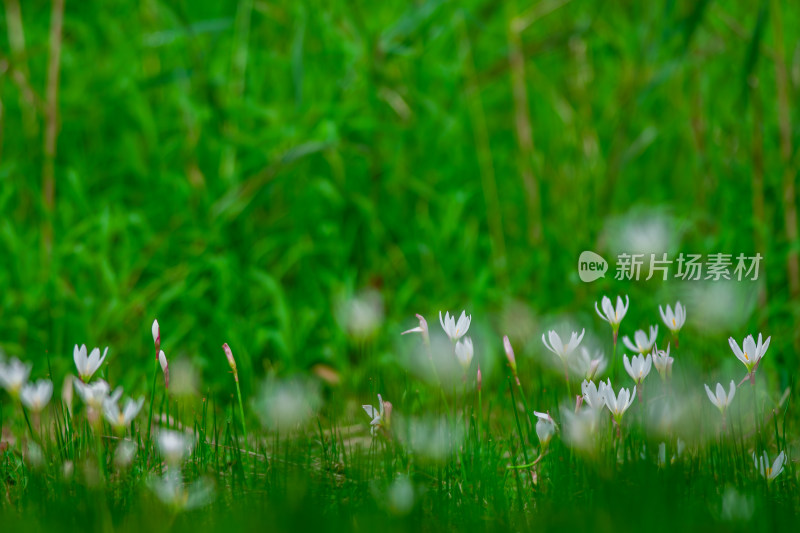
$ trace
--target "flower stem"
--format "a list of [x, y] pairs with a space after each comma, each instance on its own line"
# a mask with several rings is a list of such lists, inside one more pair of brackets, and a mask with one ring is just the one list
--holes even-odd
[[153, 412], [153, 407], [159, 367], [159, 363], [158, 358], [155, 359], [151, 393], [148, 421], [148, 428], [146, 441], [147, 445], [146, 447], [148, 451], [148, 464], [149, 462], [150, 453], [151, 435]]
[[243, 434], [246, 450], [248, 454], [250, 453], [248, 440], [247, 439], [247, 433], [243, 408], [242, 397], [238, 378], [238, 374], [234, 374], [236, 386], [239, 408], [239, 412], [241, 420]]

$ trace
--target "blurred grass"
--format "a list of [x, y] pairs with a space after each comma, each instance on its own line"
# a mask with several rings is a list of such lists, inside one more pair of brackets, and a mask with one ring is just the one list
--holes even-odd
[[[607, 218], [653, 207], [668, 212], [684, 231], [680, 249], [689, 252], [763, 252], [766, 290], [748, 325], [771, 333], [783, 385], [798, 363], [793, 343], [799, 305], [787, 290], [786, 259], [800, 244], [786, 240], [775, 65], [777, 46], [786, 51], [790, 102], [796, 101], [800, 84], [800, 11], [794, 3], [781, 2], [785, 42], [776, 43], [770, 19], [775, 3], [545, 1], [540, 3], [448, 2], [161, 2], [66, 2], [58, 100], [59, 117], [54, 210], [47, 209], [42, 188], [50, 2], [35, 0], [21, 2], [24, 49], [15, 51], [5, 33], [0, 40], [0, 344], [5, 352], [41, 362], [49, 353], [55, 377], [68, 372], [72, 344], [111, 345], [109, 372], [128, 387], [145, 387], [145, 379], [126, 370], [149, 355], [149, 323], [158, 317], [168, 356], [189, 356], [213, 390], [224, 384], [223, 341], [234, 347], [247, 396], [256, 378], [271, 368], [290, 372], [322, 361], [345, 373], [362, 361], [363, 348], [335, 322], [336, 303], [370, 286], [381, 291], [386, 309], [385, 327], [369, 347], [381, 354], [393, 349], [391, 338], [419, 310], [432, 320], [438, 309], [465, 307], [506, 330], [503, 318], [519, 304], [536, 315], [575, 311], [605, 292], [624, 292], [655, 309], [654, 284], [580, 283], [574, 275], [576, 257], [583, 249], [601, 249]], [[797, 106], [790, 108], [791, 147], [797, 146]], [[11, 28], [8, 8], [18, 0], [5, 0], [0, 27]], [[51, 224], [54, 238], [51, 253], [42, 238]], [[508, 60], [514, 49], [523, 56], [520, 64]], [[529, 124], [530, 143], [517, 138]], [[754, 201], [763, 196], [763, 216]]]

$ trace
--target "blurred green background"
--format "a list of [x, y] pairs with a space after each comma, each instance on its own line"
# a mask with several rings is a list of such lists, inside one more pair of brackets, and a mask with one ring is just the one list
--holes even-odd
[[[390, 354], [401, 330], [414, 326], [413, 312], [424, 312], [433, 328], [438, 310], [467, 311], [498, 334], [509, 331], [509, 317], [577, 312], [597, 326], [591, 305], [603, 294], [627, 293], [648, 321], [632, 318], [627, 332], [658, 320], [654, 305], [671, 302], [687, 288], [653, 281], [581, 283], [576, 274], [577, 256], [587, 248], [607, 254], [642, 239], [660, 251], [763, 253], [760, 282], [750, 285], [736, 323], [714, 328], [716, 350], [730, 358], [724, 338], [763, 330], [773, 336], [772, 352], [784, 377], [796, 367], [798, 297], [796, 193], [800, 67], [800, 10], [792, 1], [604, 2], [591, 0], [322, 2], [65, 0], [61, 36], [50, 25], [60, 0], [2, 0], [0, 50], [0, 345], [5, 352], [38, 362], [33, 375], [42, 375], [47, 353], [56, 379], [71, 369], [73, 344], [110, 346], [107, 376], [143, 388], [152, 350], [149, 324], [158, 317], [167, 356], [189, 358], [200, 370], [206, 387], [229, 386], [221, 344], [228, 341], [236, 354], [246, 391], [269, 369], [289, 373], [323, 363], [344, 374], [370, 354]], [[699, 292], [694, 299], [731, 307], [723, 294]], [[690, 304], [688, 322], [702, 325], [707, 316]], [[352, 326], [353, 315], [368, 317], [364, 331]], [[536, 343], [540, 330], [528, 328], [527, 338]]]

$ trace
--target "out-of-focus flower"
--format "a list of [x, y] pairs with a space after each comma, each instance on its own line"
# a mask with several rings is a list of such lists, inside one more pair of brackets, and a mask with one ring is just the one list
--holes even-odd
[[626, 336], [623, 337], [623, 342], [627, 348], [642, 355], [649, 353], [656, 342], [658, 330], [658, 326], [650, 326], [650, 332], [649, 336], [644, 330], [637, 330], [634, 334], [634, 343]]
[[145, 398], [141, 397], [137, 400], [133, 400], [132, 398], [128, 398], [125, 403], [123, 409], [120, 409], [116, 401], [105, 400], [103, 407], [103, 411], [106, 419], [116, 430], [121, 431], [125, 429], [139, 413], [143, 405], [144, 399]]
[[618, 425], [620, 424], [623, 416], [627, 409], [632, 405], [636, 391], [636, 386], [634, 386], [632, 393], [629, 389], [621, 388], [617, 396], [615, 394], [613, 388], [609, 385], [604, 389], [604, 393], [607, 407], [612, 414]]
[[592, 356], [587, 348], [581, 346], [576, 356], [571, 359], [571, 367], [576, 374], [586, 379], [591, 381], [598, 375], [603, 373], [607, 366], [607, 362], [603, 353], [599, 350]]
[[572, 332], [569, 342], [565, 344], [562, 341], [559, 335], [553, 330], [548, 331], [546, 339], [545, 334], [542, 335], [542, 341], [546, 348], [558, 356], [564, 364], [568, 363], [569, 357], [579, 345], [585, 333], [585, 329], [583, 329], [579, 336], [577, 332]]
[[599, 386], [592, 381], [588, 380], [584, 380], [581, 385], [581, 389], [584, 401], [592, 409], [597, 411], [601, 410], [606, 406], [604, 389], [610, 386], [610, 379], [607, 384], [601, 381], [599, 382]]
[[136, 453], [137, 447], [135, 442], [126, 440], [122, 440], [117, 447], [115, 451], [114, 460], [115, 465], [119, 468], [127, 468], [131, 464]]
[[[658, 460], [659, 466], [666, 466], [666, 442], [659, 443], [658, 454]], [[676, 454], [671, 455], [670, 463], [674, 463], [676, 459], [681, 456], [685, 447], [685, 443], [678, 437], [676, 444]]]
[[753, 458], [756, 468], [763, 477], [768, 481], [774, 480], [783, 470], [785, 462], [785, 455], [783, 450], [775, 459], [771, 466], [770, 465], [768, 456], [765, 450], [761, 456], [757, 456], [755, 452], [753, 454]]
[[370, 405], [363, 405], [362, 407], [371, 418], [370, 427], [371, 434], [374, 436], [378, 430], [387, 431], [390, 425], [391, 409], [391, 403], [387, 401], [385, 403], [379, 393], [378, 395], [379, 405], [378, 409]]
[[771, 337], [767, 337], [766, 341], [762, 343], [762, 334], [759, 332], [757, 344], [752, 335], [748, 335], [743, 341], [741, 350], [736, 341], [731, 336], [729, 339], [729, 344], [736, 357], [746, 366], [751, 383], [754, 382], [755, 374], [761, 359], [765, 355], [770, 343]]
[[455, 316], [450, 317], [449, 311], [447, 311], [443, 320], [440, 310], [439, 316], [441, 326], [452, 342], [458, 341], [462, 336], [466, 334], [469, 329], [471, 321], [471, 315], [467, 316], [463, 310], [457, 322], [456, 323]]
[[663, 381], [671, 376], [672, 372], [672, 367], [674, 360], [669, 354], [670, 352], [670, 345], [668, 344], [666, 350], [660, 350], [655, 346], [652, 355], [652, 361]]
[[430, 343], [428, 327], [426, 319], [420, 314], [416, 314], [416, 316], [419, 321], [419, 326], [405, 331], [400, 334], [403, 335], [410, 333], [419, 333], [422, 335], [423, 341], [426, 345]]
[[629, 303], [629, 299], [626, 294], [626, 302], [623, 304], [621, 296], [617, 296], [616, 307], [613, 306], [611, 300], [607, 296], [603, 296], [601, 303], [602, 313], [598, 306], [596, 301], [595, 303], [595, 309], [600, 318], [609, 323], [613, 329], [614, 342], [616, 345], [618, 331], [620, 324], [628, 309]]
[[629, 360], [627, 355], [623, 355], [623, 362], [625, 369], [638, 386], [640, 385], [650, 372], [652, 364], [652, 359], [650, 353], [646, 356], [640, 355], [633, 356], [631, 360]]
[[473, 343], [469, 337], [466, 337], [462, 340], [457, 341], [455, 348], [455, 354], [458, 361], [465, 373], [469, 369], [473, 356]]
[[117, 402], [123, 393], [122, 387], [119, 387], [110, 395], [110, 387], [108, 383], [103, 380], [99, 380], [90, 384], [86, 384], [81, 381], [75, 380], [74, 384], [78, 394], [87, 406], [98, 411], [102, 409], [104, 402], [109, 401]]
[[263, 424], [273, 429], [279, 430], [282, 434], [297, 428], [313, 417], [321, 402], [318, 383], [317, 381], [306, 380], [299, 378], [284, 380], [271, 379], [267, 380], [254, 400], [254, 408]]
[[408, 477], [402, 475], [395, 479], [387, 490], [385, 502], [390, 512], [396, 516], [405, 516], [412, 510], [414, 503], [414, 489], [412, 484]]
[[592, 451], [596, 443], [594, 436], [598, 425], [599, 417], [599, 411], [595, 409], [581, 409], [575, 412], [567, 408], [562, 408], [561, 410], [563, 425], [563, 438], [569, 446], [580, 450], [586, 452]]
[[342, 328], [353, 338], [362, 340], [370, 338], [378, 329], [384, 320], [384, 306], [382, 294], [374, 289], [368, 288], [352, 296], [343, 298], [339, 302], [336, 309], [337, 320]]
[[666, 311], [663, 310], [661, 306], [658, 307], [663, 321], [669, 330], [676, 336], [684, 324], [686, 317], [686, 311], [680, 302], [677, 302], [673, 311], [669, 305], [666, 305]]
[[727, 487], [722, 497], [720, 508], [720, 518], [729, 521], [740, 522], [749, 521], [754, 515], [755, 507], [752, 496], [740, 494], [734, 487]]
[[717, 383], [716, 388], [716, 393], [715, 395], [706, 383], [704, 386], [710, 401], [718, 408], [723, 416], [724, 416], [727, 409], [735, 395], [736, 389], [735, 381], [731, 380], [728, 394], [726, 395], [724, 388], [721, 383]]
[[27, 452], [24, 456], [24, 458], [29, 465], [34, 468], [38, 468], [42, 466], [44, 462], [44, 455], [42, 449], [39, 444], [32, 440], [27, 442]]
[[167, 429], [160, 429], [157, 441], [160, 452], [168, 465], [173, 466], [180, 464], [183, 460], [191, 451], [192, 442], [184, 433]]
[[437, 462], [444, 461], [453, 455], [455, 451], [459, 449], [465, 439], [464, 430], [460, 425], [452, 426], [443, 418], [427, 418], [398, 419], [399, 426], [396, 432], [400, 439], [408, 437], [407, 444], [418, 457]]
[[165, 387], [168, 388], [169, 386], [169, 365], [164, 351], [160, 349], [159, 354], [159, 362], [163, 372], [165, 381]]
[[101, 358], [99, 348], [94, 348], [88, 356], [86, 345], [75, 345], [73, 353], [74, 362], [80, 379], [85, 383], [89, 381], [102, 364], [107, 355], [108, 347], [106, 347]]
[[29, 409], [35, 413], [41, 412], [49, 402], [52, 396], [53, 388], [53, 383], [49, 380], [40, 380], [33, 384], [27, 384], [21, 389], [20, 398], [23, 404]]
[[12, 358], [8, 363], [4, 364], [0, 363], [0, 386], [6, 389], [9, 394], [14, 398], [18, 397], [21, 389], [28, 379], [32, 368], [32, 363], [24, 363], [16, 358]]
[[62, 386], [61, 398], [63, 403], [71, 415], [72, 412], [74, 392], [73, 384], [75, 379], [73, 375], [67, 374], [64, 379]]
[[163, 477], [154, 477], [150, 478], [148, 485], [162, 503], [168, 506], [176, 513], [201, 507], [212, 502], [214, 498], [214, 489], [212, 484], [204, 478], [199, 479], [187, 487], [184, 486], [179, 469], [168, 470]]
[[556, 426], [555, 422], [549, 414], [550, 413], [543, 413], [535, 411], [534, 412], [538, 420], [536, 424], [536, 432], [542, 447], [546, 448], [556, 430]]

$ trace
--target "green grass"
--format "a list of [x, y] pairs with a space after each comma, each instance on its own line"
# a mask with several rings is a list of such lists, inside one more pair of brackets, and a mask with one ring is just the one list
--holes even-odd
[[[0, 42], [0, 352], [35, 364], [31, 378], [51, 378], [58, 398], [65, 375], [75, 373], [70, 351], [75, 343], [111, 347], [101, 377], [148, 401], [128, 436], [142, 443], [130, 472], [116, 472], [108, 429], [88, 431], [78, 400], [72, 421], [55, 400], [44, 416], [45, 464], [37, 471], [21, 459], [32, 430], [9, 395], [0, 396], [4, 451], [0, 519], [15, 528], [216, 529], [271, 527], [281, 529], [594, 528], [791, 529], [798, 499], [793, 462], [770, 488], [759, 482], [748, 453], [762, 447], [795, 457], [794, 377], [800, 361], [800, 286], [791, 266], [797, 257], [797, 173], [800, 9], [786, 0], [725, 2], [472, 1], [298, 2], [149, 0], [65, 2], [61, 38], [51, 38], [52, 1], [2, 0]], [[774, 421], [752, 436], [753, 412], [747, 383], [736, 396], [730, 429], [737, 435], [721, 443], [688, 434], [689, 456], [661, 469], [654, 465], [652, 450], [660, 441], [633, 422], [619, 445], [610, 436], [593, 461], [570, 452], [557, 436], [537, 469], [539, 480], [505, 466], [535, 461], [539, 449], [528, 420], [533, 409], [555, 412], [567, 394], [539, 339], [543, 331], [566, 322], [587, 328], [586, 344], [611, 354], [607, 330], [591, 307], [604, 294], [630, 294], [632, 304], [622, 335], [658, 322], [657, 305], [681, 300], [690, 309], [672, 379], [677, 391], [689, 391], [707, 437], [718, 422], [701, 384], [742, 378], [725, 340], [761, 330], [773, 340], [759, 377], [758, 412]], [[658, 252], [763, 254], [760, 281], [729, 284], [578, 279], [575, 264], [583, 249], [609, 257], [633, 245], [629, 230], [662, 220], [666, 231]], [[484, 377], [482, 433], [478, 431], [475, 393], [458, 383], [439, 389], [417, 338], [400, 337], [421, 311], [435, 330], [438, 310], [465, 308], [476, 318], [470, 330]], [[161, 464], [148, 443], [146, 416], [151, 406], [159, 428], [167, 417], [193, 431], [199, 446], [182, 471], [188, 481], [208, 478], [215, 486], [213, 504], [173, 516], [147, 486]], [[446, 418], [444, 438], [464, 433], [463, 449], [436, 461], [416, 460], [403, 420]], [[305, 390], [308, 404], [317, 414], [289, 433], [274, 428], [275, 392]], [[393, 403], [399, 434], [370, 440], [361, 403], [375, 403], [377, 392]], [[160, 321], [173, 384], [168, 397], [159, 376], [153, 403], [149, 325]], [[415, 506], [398, 518], [381, 502], [399, 475], [415, 489]], [[508, 385], [500, 338], [507, 333], [515, 346], [525, 397]], [[733, 507], [754, 510], [750, 519], [727, 523], [717, 516], [726, 491]], [[226, 341], [236, 354], [242, 403], [222, 350]], [[352, 319], [364, 303], [376, 320], [360, 332]], [[68, 459], [75, 467], [73, 482], [62, 481], [61, 470]], [[105, 481], [93, 482], [97, 462], [107, 462]]]

